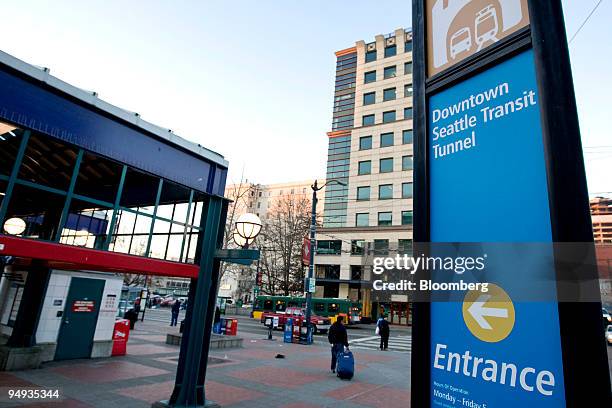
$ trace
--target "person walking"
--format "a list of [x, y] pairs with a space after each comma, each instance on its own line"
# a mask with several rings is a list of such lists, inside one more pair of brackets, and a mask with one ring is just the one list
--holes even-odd
[[331, 352], [332, 356], [331, 361], [331, 369], [332, 373], [336, 373], [337, 354], [343, 351], [344, 347], [349, 348], [347, 333], [346, 329], [343, 324], [343, 316], [338, 316], [337, 320], [331, 326], [328, 333], [328, 340], [331, 345]]
[[170, 326], [176, 326], [177, 324], [181, 303], [180, 299], [177, 299], [173, 304], [171, 310], [171, 321]]
[[380, 337], [380, 349], [386, 351], [388, 348], [388, 341], [390, 333], [390, 327], [385, 314], [382, 314], [377, 323], [377, 330]]

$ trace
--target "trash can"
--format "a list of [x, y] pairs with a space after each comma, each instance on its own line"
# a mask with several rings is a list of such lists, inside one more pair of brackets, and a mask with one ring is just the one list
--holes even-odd
[[226, 324], [225, 329], [225, 335], [234, 336], [238, 335], [237, 334], [237, 326], [238, 322], [237, 319], [225, 319]]
[[121, 356], [126, 355], [127, 343], [129, 337], [130, 327], [130, 321], [126, 319], [119, 319], [115, 321], [114, 329], [112, 339], [113, 342], [111, 356]]
[[293, 329], [293, 318], [288, 318], [284, 328], [284, 342], [287, 343], [292, 343]]

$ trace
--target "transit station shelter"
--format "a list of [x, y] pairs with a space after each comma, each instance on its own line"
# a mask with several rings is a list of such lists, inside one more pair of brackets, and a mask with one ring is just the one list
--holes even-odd
[[[222, 156], [141, 119], [138, 114], [120, 109], [99, 99], [96, 93], [83, 91], [50, 75], [49, 70], [32, 66], [0, 51], [0, 287], [0, 345], [0, 370], [49, 359], [90, 357], [110, 353], [107, 345], [96, 347], [93, 338], [109, 331], [108, 321], [96, 330], [97, 318], [116, 308], [121, 289], [117, 282], [116, 273], [135, 273], [192, 278], [191, 308], [198, 277], [206, 277], [208, 294], [199, 293], [201, 298], [215, 298], [217, 287], [214, 255], [221, 241], [227, 202], [223, 199], [228, 163]], [[64, 337], [70, 338], [77, 353], [66, 353]], [[88, 346], [77, 345], [77, 337], [87, 337]], [[40, 347], [41, 343], [56, 343], [53, 347]], [[80, 326], [82, 336], [72, 336]], [[206, 304], [197, 312], [206, 314]], [[209, 332], [198, 330], [200, 337]], [[110, 325], [115, 322], [111, 312]]]

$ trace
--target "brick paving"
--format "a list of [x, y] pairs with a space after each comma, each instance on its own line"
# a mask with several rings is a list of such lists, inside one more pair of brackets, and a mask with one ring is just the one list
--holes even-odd
[[[329, 371], [330, 352], [325, 336], [316, 336], [316, 345], [306, 346], [264, 340], [265, 332], [258, 335], [238, 332], [244, 339], [244, 348], [212, 350], [207, 376], [206, 397], [224, 407], [243, 408], [315, 408], [319, 407], [352, 408], [364, 407], [409, 408], [409, 388], [410, 354], [353, 349], [357, 365], [353, 381], [342, 381]], [[77, 360], [45, 363], [41, 369], [6, 373], [0, 373], [0, 408], [19, 406], [53, 408], [59, 407], [78, 408], [126, 407], [143, 408], [158, 400], [167, 399], [173, 390], [179, 347], [165, 345], [165, 333], [177, 331], [160, 322], [139, 322], [130, 337], [127, 356], [87, 360]], [[5, 394], [8, 387], [29, 387], [43, 389], [59, 389], [61, 399], [53, 401], [9, 401]], [[285, 358], [277, 359], [276, 354], [283, 354]]]

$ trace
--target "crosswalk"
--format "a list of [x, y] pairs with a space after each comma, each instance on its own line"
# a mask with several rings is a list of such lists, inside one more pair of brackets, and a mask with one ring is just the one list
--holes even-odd
[[[389, 338], [388, 346], [388, 350], [404, 353], [410, 353], [412, 346], [412, 339], [411, 335], [407, 335], [403, 336], [395, 336]], [[377, 335], [373, 336], [354, 339], [349, 339], [350, 347], [354, 348], [376, 350], [380, 349], [380, 336]]]

